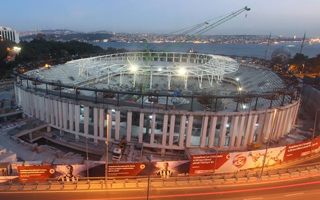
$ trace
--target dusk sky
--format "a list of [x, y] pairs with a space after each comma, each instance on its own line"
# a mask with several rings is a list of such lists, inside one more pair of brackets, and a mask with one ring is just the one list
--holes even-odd
[[118, 32], [140, 32], [167, 33], [202, 22], [206, 19], [225, 15], [246, 6], [253, 8], [247, 15], [243, 14], [211, 31], [210, 34], [268, 34], [292, 36], [295, 35], [302, 36], [305, 31], [308, 36], [320, 36], [320, 0], [207, 0], [5, 0], [1, 1], [0, 26], [9, 26], [19, 31], [49, 29], [68, 29], [87, 32], [91, 31], [104, 30]]

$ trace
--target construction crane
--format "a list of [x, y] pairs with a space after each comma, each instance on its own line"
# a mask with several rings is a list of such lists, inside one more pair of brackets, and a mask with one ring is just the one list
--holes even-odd
[[245, 7], [231, 13], [227, 15], [220, 18], [221, 19], [216, 20], [216, 18], [210, 19], [198, 24], [188, 27], [181, 29], [171, 33], [171, 34], [186, 35], [200, 35], [205, 33], [222, 24], [234, 18], [244, 12], [247, 12], [251, 10], [251, 9], [246, 6]]

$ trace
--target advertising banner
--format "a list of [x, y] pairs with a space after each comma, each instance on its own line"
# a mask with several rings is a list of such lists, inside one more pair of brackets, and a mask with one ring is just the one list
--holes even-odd
[[287, 145], [286, 148], [284, 159], [284, 161], [288, 161], [298, 159], [301, 157], [302, 157], [306, 156], [310, 154], [312, 149], [312, 143], [313, 143], [310, 139], [310, 141], [296, 143], [296, 144]]
[[276, 148], [268, 148], [267, 152], [267, 154], [265, 149], [252, 151], [242, 152], [238, 152], [230, 153], [228, 157], [228, 160], [220, 167], [215, 171], [218, 173], [230, 173], [253, 168], [258, 168], [263, 166], [263, 162], [265, 158], [265, 166], [269, 166], [281, 163], [282, 162], [284, 157], [285, 147], [278, 147]]
[[17, 169], [18, 167], [19, 178], [21, 182], [30, 182], [41, 181], [45, 181], [48, 179], [53, 177], [55, 172], [55, 169], [50, 165], [45, 165], [41, 166], [18, 166]]
[[163, 161], [165, 162], [135, 163], [123, 163], [109, 164], [108, 167], [108, 175], [109, 177], [120, 176], [145, 176], [149, 175], [154, 176], [165, 178], [168, 178], [172, 176], [184, 176], [189, 174], [189, 161]]
[[229, 154], [227, 153], [223, 154], [213, 154], [195, 155], [191, 156], [190, 169], [189, 171], [190, 175], [203, 174], [212, 173], [217, 169], [221, 167], [229, 158]]

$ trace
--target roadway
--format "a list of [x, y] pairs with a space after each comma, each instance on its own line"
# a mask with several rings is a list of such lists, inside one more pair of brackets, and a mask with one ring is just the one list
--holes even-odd
[[[247, 184], [246, 185], [224, 186], [195, 186], [160, 188], [151, 188], [150, 193], [150, 199], [158, 200], [163, 199], [192, 200], [204, 199], [205, 200], [266, 200], [270, 199], [275, 200], [280, 200], [289, 199], [295, 200], [318, 199], [320, 194], [320, 177], [313, 177], [297, 180], [292, 180], [284, 182]], [[51, 191], [11, 192], [5, 193], [7, 192], [0, 193], [0, 199], [7, 200], [27, 199], [30, 200], [54, 200], [58, 199], [65, 200], [113, 200], [146, 199], [146, 188], [141, 188], [137, 189], [116, 189], [108, 191]]]

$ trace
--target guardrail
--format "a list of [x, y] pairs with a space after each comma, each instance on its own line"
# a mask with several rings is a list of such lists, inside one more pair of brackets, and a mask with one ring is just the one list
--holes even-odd
[[320, 163], [312, 166], [297, 167], [285, 169], [265, 171], [262, 176], [258, 173], [237, 173], [221, 175], [201, 176], [177, 177], [173, 177], [166, 179], [150, 177], [150, 182], [148, 182], [148, 177], [115, 179], [108, 179], [106, 183], [103, 177], [99, 177], [87, 179], [81, 179], [76, 182], [59, 182], [55, 180], [50, 180], [47, 182], [19, 183], [9, 182], [0, 185], [0, 192], [17, 191], [54, 191], [99, 190], [126, 189], [133, 189], [140, 188], [142, 189], [148, 187], [148, 183], [151, 188], [159, 188], [195, 186], [203, 186], [208, 185], [212, 186], [216, 185], [253, 184], [259, 182], [267, 182], [282, 181], [292, 179], [306, 178], [307, 177], [320, 175]]

